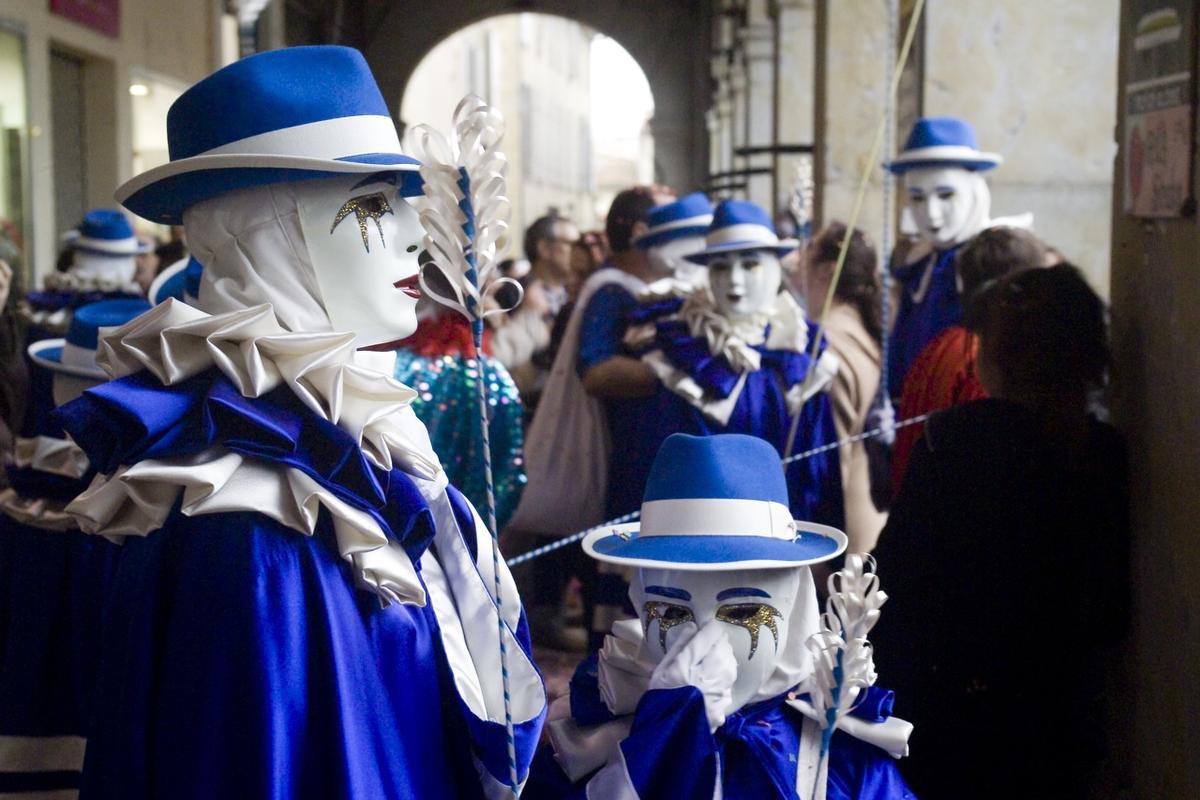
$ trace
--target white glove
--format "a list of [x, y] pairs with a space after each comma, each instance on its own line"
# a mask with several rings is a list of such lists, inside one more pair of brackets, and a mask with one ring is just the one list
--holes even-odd
[[731, 690], [737, 675], [737, 662], [722, 622], [710, 620], [691, 637], [678, 637], [650, 677], [649, 689], [667, 689], [688, 686], [695, 686], [703, 695], [710, 731], [714, 731], [723, 724], [732, 704]]
[[840, 367], [840, 360], [831, 351], [827, 350], [820, 355], [815, 366], [808, 372], [804, 381], [800, 384], [793, 385], [787, 392], [785, 397], [790, 414], [794, 416], [800, 412], [808, 399], [820, 392], [828, 391]]

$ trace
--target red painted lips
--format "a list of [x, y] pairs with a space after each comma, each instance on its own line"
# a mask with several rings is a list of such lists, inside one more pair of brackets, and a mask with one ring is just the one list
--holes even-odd
[[416, 299], [420, 299], [421, 293], [419, 278], [416, 274], [403, 280], [398, 281], [393, 284], [395, 288]]

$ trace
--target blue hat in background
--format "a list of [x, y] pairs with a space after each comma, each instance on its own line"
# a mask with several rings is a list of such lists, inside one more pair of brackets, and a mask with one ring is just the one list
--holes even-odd
[[101, 328], [116, 327], [128, 322], [151, 308], [150, 302], [142, 299], [115, 299], [100, 301], [82, 306], [76, 310], [64, 339], [50, 339], [37, 342], [29, 346], [28, 354], [36, 364], [52, 371], [90, 380], [105, 381], [110, 377], [96, 363], [96, 355]]
[[68, 232], [63, 240], [77, 250], [101, 256], [126, 257], [149, 251], [149, 246], [138, 240], [125, 214], [119, 210], [102, 208], [88, 211], [78, 227]]
[[978, 151], [974, 129], [967, 121], [954, 117], [926, 117], [917, 120], [901, 153], [886, 166], [893, 174], [902, 174], [914, 168], [945, 166], [956, 166], [975, 171], [990, 170], [1004, 161], [999, 154]]
[[355, 49], [338, 46], [305, 46], [261, 52], [224, 67], [191, 87], [170, 106], [167, 122], [170, 162], [138, 175], [117, 190], [117, 200], [134, 212], [157, 223], [180, 224], [185, 210], [196, 203], [235, 189], [342, 174], [390, 171], [403, 173], [401, 192], [407, 197], [420, 192], [419, 162], [403, 154], [393, 119], [363, 56]]
[[631, 242], [637, 247], [644, 250], [683, 237], [704, 236], [713, 218], [713, 207], [707, 196], [697, 191], [674, 202], [652, 208], [643, 218], [649, 229]]
[[684, 257], [688, 260], [700, 264], [705, 264], [714, 256], [735, 252], [765, 250], [773, 252], [781, 257], [797, 248], [800, 244], [794, 239], [779, 240], [767, 211], [754, 203], [741, 200], [723, 200], [716, 206], [711, 224], [706, 233], [706, 248], [696, 253]]
[[704, 437], [676, 433], [666, 439], [653, 462], [644, 495], [640, 522], [601, 529], [588, 535], [582, 544], [587, 553], [598, 560], [630, 566], [705, 571], [798, 567], [830, 560], [844, 551], [848, 540], [843, 532], [827, 526], [793, 520], [789, 510], [787, 486], [778, 451], [764, 439], [740, 434], [720, 434]]
[[204, 268], [194, 256], [189, 256], [175, 262], [161, 271], [150, 286], [147, 299], [154, 305], [160, 304], [169, 298], [174, 298], [194, 307], [197, 303], [200, 281]]

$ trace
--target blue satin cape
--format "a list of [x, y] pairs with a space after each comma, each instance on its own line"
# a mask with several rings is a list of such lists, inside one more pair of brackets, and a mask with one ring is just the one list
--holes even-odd
[[[354, 587], [349, 565], [336, 553], [330, 516], [323, 510], [314, 536], [308, 537], [254, 511], [187, 517], [176, 506], [161, 529], [145, 537], [126, 537], [107, 613], [96, 710], [84, 771], [82, 800], [101, 798], [472, 798], [482, 796], [472, 754], [503, 781], [506, 766], [504, 725], [475, 718], [456, 692], [432, 606], [381, 605], [377, 597]], [[97, 387], [59, 411], [65, 426], [102, 473], [149, 458], [178, 458], [215, 446], [301, 471], [371, 516], [417, 561], [434, 537], [432, 514], [413, 482], [400, 470], [385, 472], [372, 466], [349, 435], [309, 411], [286, 385], [258, 399], [245, 398], [215, 369], [173, 387], [163, 387], [145, 372]], [[541, 716], [516, 728], [520, 772], [528, 766], [541, 728]], [[449, 489], [460, 534], [475, 555], [475, 525], [465, 499]], [[527, 629], [522, 615], [517, 637], [528, 652]]]

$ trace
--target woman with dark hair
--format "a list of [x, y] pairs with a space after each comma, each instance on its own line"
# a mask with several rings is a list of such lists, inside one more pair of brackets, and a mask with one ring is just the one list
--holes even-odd
[[871, 636], [880, 656], [878, 668], [896, 691], [898, 713], [916, 724], [906, 776], [920, 798], [960, 797], [964, 779], [971, 781], [973, 797], [1084, 797], [1105, 756], [1103, 737], [1104, 667], [1126, 624], [1128, 534], [1125, 447], [1115, 429], [1087, 415], [1088, 396], [1106, 380], [1109, 357], [1105, 308], [1074, 266], [1017, 271], [992, 284], [969, 309], [967, 323], [980, 338], [978, 372], [989, 397], [938, 413], [927, 423], [876, 551], [880, 577], [889, 593], [888, 610]]
[[[837, 436], [841, 439], [861, 433], [880, 382], [881, 305], [877, 254], [869, 238], [859, 229], [854, 230], [829, 312], [819, 320], [846, 230], [846, 224], [834, 221], [820, 230], [806, 248], [802, 272], [805, 302], [811, 320], [824, 323], [828, 346], [840, 362], [830, 393]], [[867, 452], [861, 442], [840, 449], [846, 532], [850, 542], [848, 552], [871, 552], [887, 515], [878, 511], [871, 497]]]

